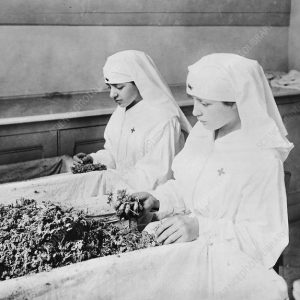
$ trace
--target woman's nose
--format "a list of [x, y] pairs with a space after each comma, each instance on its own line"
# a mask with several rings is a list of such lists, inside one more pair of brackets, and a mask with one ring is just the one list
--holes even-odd
[[110, 96], [111, 98], [115, 98], [117, 96], [117, 92], [115, 88], [113, 87], [111, 87], [110, 92]]
[[197, 100], [194, 101], [193, 116], [197, 117], [198, 116], [202, 116], [203, 114], [201, 107], [201, 103], [200, 105]]

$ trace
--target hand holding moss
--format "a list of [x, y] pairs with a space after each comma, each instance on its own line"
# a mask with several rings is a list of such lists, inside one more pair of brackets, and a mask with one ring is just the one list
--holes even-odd
[[93, 162], [93, 157], [88, 154], [83, 153], [79, 153], [74, 156], [73, 155], [74, 165], [83, 164], [88, 164], [88, 163], [92, 164]]

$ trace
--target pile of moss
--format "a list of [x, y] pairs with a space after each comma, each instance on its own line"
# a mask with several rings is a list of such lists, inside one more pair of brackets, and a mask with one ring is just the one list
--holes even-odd
[[32, 273], [36, 273], [79, 262], [93, 258], [122, 253], [158, 245], [154, 239], [154, 237], [144, 232], [140, 232], [127, 228], [121, 228], [114, 224], [104, 221], [104, 219], [98, 219], [90, 218], [81, 211], [77, 211], [72, 208], [64, 208], [50, 202], [43, 202], [40, 206], [35, 200], [27, 199], [19, 199], [12, 205], [0, 205], [0, 280], [4, 280], [22, 276]]

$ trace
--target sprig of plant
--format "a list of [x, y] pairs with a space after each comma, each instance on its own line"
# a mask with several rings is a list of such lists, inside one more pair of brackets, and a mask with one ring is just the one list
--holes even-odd
[[139, 198], [129, 195], [125, 189], [122, 190], [117, 190], [116, 193], [110, 193], [108, 197], [108, 203], [112, 205], [116, 211], [117, 217], [118, 215], [120, 219], [130, 219], [135, 218], [137, 219], [140, 215], [141, 211], [143, 210], [143, 206], [139, 199]]
[[77, 173], [84, 173], [94, 171], [98, 171], [105, 170], [107, 169], [106, 165], [99, 163], [100, 164], [95, 164], [87, 163], [89, 164], [85, 164], [79, 165], [80, 164], [71, 167], [72, 173], [76, 174]]

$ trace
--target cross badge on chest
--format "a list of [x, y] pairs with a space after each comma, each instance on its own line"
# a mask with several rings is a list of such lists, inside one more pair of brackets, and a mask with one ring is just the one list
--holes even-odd
[[218, 171], [218, 175], [221, 176], [225, 174], [225, 172], [223, 168], [221, 168], [216, 171]]
[[134, 133], [135, 132], [135, 128], [133, 128], [135, 127], [131, 128], [131, 133]]

